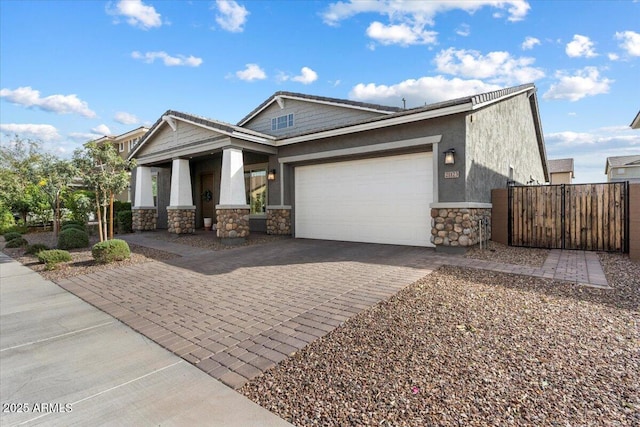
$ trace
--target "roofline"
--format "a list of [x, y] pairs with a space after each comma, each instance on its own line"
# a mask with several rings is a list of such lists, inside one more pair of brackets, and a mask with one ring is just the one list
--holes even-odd
[[[152, 127], [136, 145], [127, 158], [128, 160], [132, 159], [151, 137], [162, 127], [163, 123], [168, 123], [168, 119], [174, 119], [216, 132], [221, 134], [251, 142], [261, 143], [267, 145], [273, 146], [273, 141], [275, 137], [248, 129], [241, 128], [237, 126], [215, 120], [199, 117], [192, 115], [171, 110], [167, 110], [156, 122]], [[198, 122], [195, 118], [213, 124], [221, 126], [217, 127]]]
[[633, 129], [640, 129], [640, 111], [639, 111], [632, 122], [631, 121], [630, 127]]
[[286, 92], [279, 91], [273, 95], [237, 123], [238, 126], [243, 126], [275, 102], [280, 102], [280, 99], [290, 99], [316, 103], [326, 105], [336, 106], [383, 114], [392, 114], [399, 111], [403, 111], [402, 108], [365, 103], [343, 99], [305, 95], [300, 93]]
[[[342, 135], [377, 129], [449, 115], [473, 111], [503, 100], [535, 89], [534, 85], [523, 85], [510, 92], [505, 89], [484, 94], [466, 97], [409, 110], [405, 110], [387, 115], [380, 118], [375, 118], [365, 122], [292, 137], [277, 140], [276, 145], [281, 146]], [[539, 145], [542, 140], [542, 150], [544, 155], [544, 141], [540, 130], [539, 135]], [[544, 165], [545, 175], [548, 179], [545, 160]], [[535, 127], [539, 129], [539, 116]], [[492, 99], [491, 94], [499, 94]]]

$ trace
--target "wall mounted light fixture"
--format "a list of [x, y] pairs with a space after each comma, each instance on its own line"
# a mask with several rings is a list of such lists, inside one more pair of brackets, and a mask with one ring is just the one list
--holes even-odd
[[451, 148], [451, 149], [445, 151], [444, 154], [444, 163], [447, 165], [451, 165], [455, 164], [455, 149]]
[[272, 169], [268, 171], [267, 178], [270, 181], [274, 181], [276, 178], [276, 169]]

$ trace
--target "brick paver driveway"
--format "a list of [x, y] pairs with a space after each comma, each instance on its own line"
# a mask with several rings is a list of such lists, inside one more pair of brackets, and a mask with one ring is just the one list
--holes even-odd
[[61, 286], [122, 321], [231, 387], [238, 388], [249, 380], [330, 331], [355, 314], [395, 293], [402, 288], [434, 270], [439, 264], [431, 249], [382, 245], [291, 239], [266, 244], [200, 254], [174, 259], [168, 262], [152, 262], [61, 280]]

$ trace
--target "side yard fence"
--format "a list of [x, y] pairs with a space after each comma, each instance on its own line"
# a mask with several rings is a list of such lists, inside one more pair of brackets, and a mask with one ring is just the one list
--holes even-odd
[[640, 184], [630, 184], [626, 182], [617, 183], [529, 186], [517, 186], [492, 190], [492, 224], [493, 240], [505, 244], [517, 246], [617, 252], [628, 252], [632, 259], [640, 259]]

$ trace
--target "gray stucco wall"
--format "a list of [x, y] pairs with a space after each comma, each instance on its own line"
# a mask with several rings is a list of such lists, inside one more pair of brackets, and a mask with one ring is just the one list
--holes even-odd
[[510, 164], [514, 169], [514, 180], [520, 184], [526, 184], [532, 177], [541, 184], [545, 182], [542, 160], [537, 141], [531, 106], [527, 94], [522, 94], [512, 98], [473, 112], [467, 115], [465, 119], [467, 134], [466, 161], [465, 165], [467, 180], [465, 192], [467, 202], [491, 202], [491, 188], [506, 188]]
[[[465, 151], [465, 123], [463, 114], [457, 114], [404, 125], [395, 126], [378, 130], [367, 131], [330, 138], [283, 146], [279, 147], [279, 156], [284, 157], [301, 155], [325, 151], [349, 148], [437, 135], [443, 135], [438, 147], [438, 153], [434, 153], [439, 163], [439, 201], [444, 202], [464, 201], [465, 189], [464, 171], [463, 167]], [[444, 157], [444, 151], [453, 147], [456, 151], [456, 165], [445, 168], [443, 161]], [[285, 192], [285, 204], [293, 203], [292, 190], [293, 170], [285, 182], [289, 185]], [[460, 179], [442, 179], [443, 171], [452, 168], [460, 169]], [[431, 150], [431, 146], [419, 150]]]
[[[354, 123], [382, 115], [382, 113], [369, 112], [355, 109], [289, 99], [284, 99], [284, 109], [281, 109], [277, 102], [273, 103], [259, 114], [242, 127], [260, 132], [281, 137], [286, 135], [303, 133], [308, 131], [333, 127]], [[292, 113], [294, 114], [294, 127], [271, 131], [271, 119]]]

